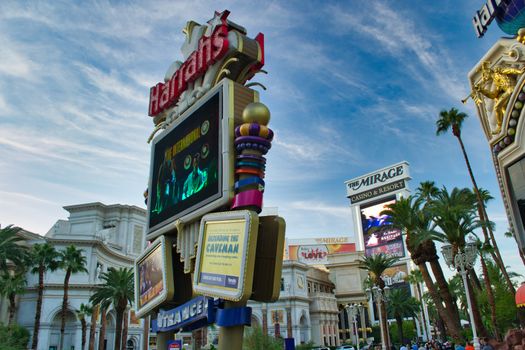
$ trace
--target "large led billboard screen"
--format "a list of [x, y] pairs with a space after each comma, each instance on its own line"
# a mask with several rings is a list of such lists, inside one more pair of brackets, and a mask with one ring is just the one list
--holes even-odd
[[152, 167], [150, 180], [148, 206], [149, 216], [149, 232], [181, 217], [192, 210], [205, 205], [220, 197], [222, 193], [221, 170], [221, 154], [222, 150], [220, 135], [222, 112], [222, 92], [220, 89], [203, 104], [191, 113], [155, 142], [152, 148]]
[[404, 257], [405, 255], [401, 232], [399, 229], [388, 227], [388, 216], [379, 214], [390, 204], [395, 203], [395, 197], [391, 197], [379, 202], [360, 207], [361, 211], [361, 216], [365, 249], [365, 255], [370, 256], [382, 253], [388, 256], [400, 257]]

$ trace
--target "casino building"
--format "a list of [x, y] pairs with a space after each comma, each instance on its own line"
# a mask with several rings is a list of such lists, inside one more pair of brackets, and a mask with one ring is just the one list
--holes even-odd
[[[475, 31], [480, 37], [494, 18], [501, 30], [512, 36], [499, 39], [470, 71], [468, 77], [471, 89], [471, 93], [463, 102], [471, 99], [475, 102], [480, 122], [489, 146], [489, 151], [492, 157], [500, 189], [511, 229], [518, 244], [521, 257], [525, 258], [525, 125], [524, 119], [525, 89], [525, 31], [519, 28], [525, 28], [525, 4], [521, 1], [502, 1], [496, 3], [497, 7], [494, 11], [489, 11], [488, 3], [481, 10], [476, 12], [473, 21]], [[481, 29], [475, 20], [480, 14], [485, 14], [488, 19]]]
[[[146, 211], [140, 207], [118, 204], [108, 205], [93, 203], [74, 205], [63, 207], [69, 214], [68, 220], [58, 220], [44, 236], [24, 234], [28, 245], [47, 242], [60, 251], [72, 244], [82, 250], [87, 262], [88, 272], [71, 275], [69, 291], [69, 306], [67, 311], [64, 349], [81, 349], [81, 325], [75, 314], [75, 310], [79, 309], [82, 303], [89, 304], [89, 298], [94, 292], [94, 287], [100, 282], [99, 275], [109, 268], [132, 267], [135, 258], [141, 252], [145, 242], [144, 230], [146, 221]], [[52, 273], [46, 273], [39, 338], [39, 349], [57, 350], [60, 333], [60, 312], [62, 307], [64, 271], [57, 270]], [[36, 305], [38, 276], [30, 273], [27, 276], [27, 292], [19, 297], [16, 322], [32, 332]], [[132, 309], [127, 316], [128, 327], [127, 350], [145, 350], [144, 321], [136, 318]], [[113, 309], [108, 313], [105, 342], [108, 349], [113, 348], [116, 316]], [[96, 344], [98, 344], [100, 323], [97, 323]], [[87, 316], [88, 331], [92, 320]]]

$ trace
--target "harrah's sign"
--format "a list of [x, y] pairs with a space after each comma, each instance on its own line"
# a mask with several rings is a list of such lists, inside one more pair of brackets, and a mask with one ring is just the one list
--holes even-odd
[[210, 37], [203, 36], [199, 41], [197, 50], [195, 50], [173, 75], [167, 83], [159, 83], [150, 89], [149, 116], [155, 116], [165, 110], [177, 102], [182, 93], [187, 89], [189, 83], [204, 75], [208, 68], [223, 57], [228, 51], [229, 46], [228, 37], [228, 26], [224, 24], [215, 28], [215, 29]]
[[365, 175], [345, 182], [347, 190], [347, 197], [350, 197], [356, 194], [361, 193], [374, 188], [404, 179], [410, 179], [408, 167], [408, 162], [401, 162]]

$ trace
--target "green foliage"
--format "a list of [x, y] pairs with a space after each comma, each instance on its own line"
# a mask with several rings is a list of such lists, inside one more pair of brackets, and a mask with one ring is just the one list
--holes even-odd
[[134, 291], [133, 268], [121, 268], [117, 269], [113, 268], [109, 268], [107, 272], [102, 273], [100, 278], [103, 282], [103, 283], [90, 298], [90, 302], [94, 305], [98, 304], [105, 305], [106, 307], [112, 304], [115, 308], [122, 302], [131, 304], [134, 296]]
[[275, 338], [269, 335], [263, 333], [261, 327], [253, 327], [245, 329], [245, 334], [243, 342], [243, 349], [250, 350], [280, 350], [284, 349], [284, 340], [281, 338]]
[[82, 255], [83, 249], [77, 249], [75, 245], [70, 245], [63, 251], [59, 252], [59, 267], [64, 270], [68, 271], [68, 270], [72, 273], [87, 272], [86, 266], [87, 262], [86, 257]]
[[374, 284], [375, 285], [381, 288], [384, 288], [384, 282], [381, 278], [381, 276], [387, 268], [391, 267], [399, 261], [399, 258], [395, 257], [390, 257], [382, 253], [377, 255], [367, 256], [363, 257], [359, 262], [360, 263], [359, 268], [362, 269], [367, 270]]
[[29, 331], [25, 328], [21, 326], [16, 325], [6, 326], [0, 324], [0, 342], [2, 350], [23, 350], [27, 349], [28, 344], [30, 335]]
[[369, 336], [374, 338], [374, 343], [381, 343], [381, 330], [379, 326], [380, 325], [374, 325], [373, 324], [371, 333]]
[[311, 340], [310, 342], [302, 344], [296, 345], [295, 348], [297, 350], [309, 350], [315, 347], [317, 347]]
[[51, 271], [55, 271], [59, 267], [59, 263], [58, 258], [59, 258], [59, 254], [51, 244], [47, 243], [42, 244], [36, 244], [32, 246], [31, 254], [31, 265], [33, 266], [32, 273], [46, 272], [47, 270]]
[[[402, 325], [404, 339], [415, 339], [417, 336], [417, 334], [414, 323], [413, 321], [405, 320]], [[389, 328], [390, 336], [392, 345], [393, 344], [401, 344], [401, 339], [400, 341], [398, 333], [399, 335], [398, 327], [397, 323], [392, 323]]]
[[7, 261], [13, 262], [15, 266], [24, 266], [24, 262], [27, 256], [27, 248], [19, 244], [23, 239], [17, 235], [20, 230], [21, 232], [21, 228], [10, 225], [0, 229], [0, 271], [7, 271]]

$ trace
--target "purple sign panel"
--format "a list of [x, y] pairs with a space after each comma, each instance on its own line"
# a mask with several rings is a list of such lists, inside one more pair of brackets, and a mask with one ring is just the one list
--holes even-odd
[[405, 256], [401, 232], [400, 230], [388, 227], [388, 215], [381, 215], [380, 213], [387, 208], [387, 205], [395, 203], [395, 197], [392, 197], [381, 202], [365, 206], [361, 206], [361, 215], [365, 248], [365, 255], [370, 256], [382, 253], [388, 256], [401, 257]]

